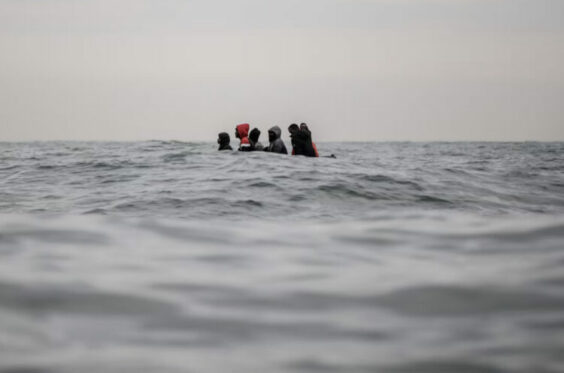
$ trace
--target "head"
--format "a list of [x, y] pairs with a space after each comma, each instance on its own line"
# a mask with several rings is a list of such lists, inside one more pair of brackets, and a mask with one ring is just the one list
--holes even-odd
[[292, 135], [299, 131], [299, 128], [297, 124], [293, 123], [294, 124], [291, 124], [288, 128], [289, 133]]
[[273, 142], [277, 140], [281, 135], [281, 131], [280, 127], [276, 126], [275, 126], [271, 128], [270, 129], [268, 132], [269, 138], [269, 142]]
[[217, 139], [218, 144], [223, 145], [229, 144], [230, 142], [230, 136], [225, 132], [223, 132], [218, 134], [218, 141]]
[[249, 139], [253, 142], [255, 143], [258, 142], [261, 132], [258, 128], [254, 128], [250, 133], [249, 135]]
[[235, 134], [236, 138], [242, 139], [243, 138], [248, 136], [250, 126], [246, 123], [242, 124], [240, 124], [236, 126]]
[[308, 130], [308, 127], [306, 123], [301, 123], [300, 125], [300, 129], [302, 130], [306, 129], [304, 130]]

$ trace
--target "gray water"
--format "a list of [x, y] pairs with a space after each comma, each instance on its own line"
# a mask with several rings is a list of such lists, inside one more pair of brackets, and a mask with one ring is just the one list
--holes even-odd
[[335, 154], [338, 159], [293, 157], [262, 153], [218, 153], [213, 144], [153, 141], [133, 143], [57, 142], [35, 143], [0, 143], [0, 372], [464, 372], [564, 372], [564, 143], [348, 143], [318, 144], [322, 154]]

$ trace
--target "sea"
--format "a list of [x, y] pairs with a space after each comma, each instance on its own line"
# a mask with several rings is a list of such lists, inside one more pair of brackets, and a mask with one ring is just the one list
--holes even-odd
[[174, 141], [137, 142], [56, 142], [0, 143], [0, 373], [274, 372], [510, 373], [564, 373], [564, 143], [431, 142], [319, 143], [320, 159], [265, 153], [217, 152], [217, 144]]

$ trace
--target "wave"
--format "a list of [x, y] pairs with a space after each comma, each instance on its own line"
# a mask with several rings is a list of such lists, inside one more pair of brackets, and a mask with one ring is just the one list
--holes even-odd
[[177, 309], [174, 305], [159, 301], [129, 294], [122, 294], [97, 291], [93, 289], [83, 288], [78, 288], [73, 284], [66, 287], [60, 285], [56, 286], [50, 285], [34, 286], [4, 282], [0, 282], [0, 307], [14, 310], [42, 314], [60, 312], [70, 314], [120, 315], [131, 317], [138, 315], [147, 315], [166, 312], [171, 313]]
[[[0, 329], [5, 350], [0, 352], [0, 370], [26, 369], [76, 371], [90, 370], [89, 357], [96, 361], [94, 370], [134, 372], [148, 368], [144, 357], [167, 356], [157, 368], [165, 372], [190, 366], [204, 372], [217, 371], [218, 366], [209, 366], [208, 360], [226, 351], [242, 351], [222, 358], [221, 365], [228, 363], [231, 371], [314, 371], [318, 369], [410, 372], [458, 369], [462, 371], [510, 371], [524, 359], [538, 361], [542, 368], [557, 364], [563, 345], [558, 337], [564, 327], [562, 282], [564, 215], [487, 217], [469, 213], [408, 210], [372, 219], [329, 221], [317, 219], [253, 219], [242, 213], [237, 217], [202, 219], [143, 217], [123, 217], [110, 209], [105, 216], [0, 214]], [[248, 356], [259, 351], [277, 354], [275, 361], [261, 355], [249, 360]], [[229, 202], [247, 207], [252, 199], [225, 198]], [[117, 348], [128, 353], [120, 361], [112, 352]], [[83, 354], [75, 355], [77, 345], [89, 347]], [[167, 204], [187, 203], [171, 197]], [[252, 208], [270, 210], [269, 204]], [[340, 354], [326, 354], [339, 349]]]
[[561, 365], [564, 295], [563, 291], [564, 175], [558, 168], [564, 161], [563, 144], [459, 143], [318, 143], [321, 152], [337, 154], [337, 159], [294, 157], [261, 153], [217, 153], [215, 144], [164, 141], [128, 143], [47, 143], [0, 144], [3, 163], [0, 177], [0, 372], [35, 371], [184, 372], [249, 371], [523, 372], [532, 369], [549, 372]]

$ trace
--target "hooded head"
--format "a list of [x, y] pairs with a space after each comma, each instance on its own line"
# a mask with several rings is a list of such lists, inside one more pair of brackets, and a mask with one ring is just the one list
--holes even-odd
[[235, 133], [237, 138], [243, 139], [244, 138], [248, 137], [249, 130], [250, 128], [249, 124], [245, 123], [244, 124], [240, 124], [236, 126], [236, 131]]
[[273, 142], [280, 138], [281, 134], [281, 130], [280, 127], [276, 126], [273, 127], [268, 130], [269, 138], [269, 142]]
[[218, 141], [217, 139], [218, 144], [222, 146], [227, 145], [230, 143], [230, 135], [225, 132], [223, 132], [218, 134]]
[[294, 123], [295, 124], [291, 124], [288, 128], [288, 132], [289, 130], [290, 134], [294, 134], [295, 132], [299, 131], [299, 129], [298, 125]]
[[261, 132], [258, 128], [254, 128], [250, 133], [249, 135], [249, 139], [254, 143], [258, 142]]

